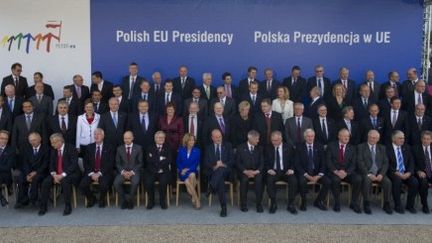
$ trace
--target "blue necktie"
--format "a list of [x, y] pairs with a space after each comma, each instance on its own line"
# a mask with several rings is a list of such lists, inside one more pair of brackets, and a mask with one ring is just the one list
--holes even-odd
[[397, 150], [397, 169], [400, 173], [404, 173], [405, 172], [405, 168], [403, 158], [403, 156], [401, 152], [400, 147], [398, 147]]
[[148, 130], [146, 130], [146, 124], [145, 117], [143, 114], [141, 121], [142, 131], [143, 129], [144, 133]]

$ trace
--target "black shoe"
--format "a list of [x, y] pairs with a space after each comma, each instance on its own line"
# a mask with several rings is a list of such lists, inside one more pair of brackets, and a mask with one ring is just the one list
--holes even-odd
[[318, 208], [323, 211], [326, 211], [327, 209], [327, 208], [323, 203], [322, 201], [318, 200], [317, 199], [314, 203], [314, 206]]
[[128, 204], [127, 201], [123, 201], [121, 205], [121, 209], [127, 209], [128, 208]]
[[417, 212], [417, 210], [413, 207], [406, 207], [406, 210], [410, 212], [412, 214], [416, 214]]
[[105, 208], [106, 207], [106, 203], [105, 199], [101, 200], [103, 199], [99, 200], [98, 205], [99, 208]]
[[428, 206], [426, 205], [427, 206], [423, 206], [422, 209], [423, 213], [428, 214], [430, 214], [430, 211]]
[[130, 201], [128, 203], [128, 207], [126, 207], [130, 210], [132, 210], [134, 207], [134, 203]]
[[93, 196], [89, 198], [88, 197], [86, 208], [90, 208], [94, 206], [95, 202], [95, 200], [96, 200], [94, 196]]
[[65, 207], [63, 214], [63, 216], [66, 216], [71, 214], [72, 210], [72, 208], [70, 204], [66, 204]]
[[340, 210], [340, 203], [339, 202], [335, 202], [334, 207], [333, 205], [333, 210], [336, 212], [340, 212], [341, 208]]
[[404, 214], [404, 209], [400, 206], [395, 206], [395, 212], [399, 213], [400, 214]]
[[225, 205], [221, 206], [220, 218], [221, 217], [226, 217], [227, 215], [227, 209]]
[[4, 207], [8, 205], [9, 204], [5, 197], [2, 196], [0, 199], [0, 203], [2, 207]]
[[360, 214], [361, 212], [361, 210], [359, 206], [355, 204], [351, 203], [350, 208], [356, 213]]
[[247, 206], [243, 205], [241, 207], [241, 211], [244, 212], [248, 212], [248, 210]]
[[306, 206], [307, 202], [306, 204], [306, 198], [302, 198], [300, 208], [298, 208], [302, 211], [306, 211]]
[[24, 207], [24, 205], [22, 203], [18, 202], [14, 205], [14, 209], [19, 209]]
[[390, 208], [390, 204], [391, 203], [388, 202], [384, 203], [383, 209], [386, 213], [390, 215], [391, 213], [392, 215], [393, 211], [391, 207]]
[[269, 213], [272, 214], [274, 214], [276, 212], [277, 208], [277, 204], [273, 202], [272, 201], [269, 209]]
[[369, 202], [364, 202], [364, 210], [365, 214], [369, 214], [368, 215], [372, 214], [372, 212], [370, 208]]
[[257, 204], [256, 210], [258, 213], [262, 213], [264, 210], [263, 211], [263, 207], [260, 203], [258, 206]]
[[169, 207], [167, 207], [167, 203], [160, 203], [161, 209], [165, 210]]
[[151, 210], [149, 209], [153, 209], [154, 205], [154, 202], [148, 202], [147, 207], [146, 205], [146, 209]]
[[290, 213], [295, 215], [296, 213], [297, 215], [297, 211], [294, 205], [290, 204], [287, 206], [287, 211], [291, 212]]
[[39, 216], [42, 216], [46, 214], [47, 210], [47, 206], [45, 205], [41, 205], [40, 209], [38, 213]]

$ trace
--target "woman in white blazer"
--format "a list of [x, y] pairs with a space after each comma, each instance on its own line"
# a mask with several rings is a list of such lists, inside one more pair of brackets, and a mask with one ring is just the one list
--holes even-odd
[[81, 154], [84, 153], [85, 146], [89, 144], [94, 142], [94, 131], [98, 126], [100, 118], [100, 115], [94, 112], [93, 104], [90, 100], [90, 102], [86, 102], [84, 109], [85, 113], [77, 117], [77, 121], [76, 140], [76, 148]]
[[273, 100], [272, 105], [272, 110], [276, 112], [281, 113], [283, 120], [284, 125], [285, 121], [289, 118], [293, 116], [293, 103], [289, 98], [289, 92], [287, 88], [282, 86], [277, 88], [277, 98]]

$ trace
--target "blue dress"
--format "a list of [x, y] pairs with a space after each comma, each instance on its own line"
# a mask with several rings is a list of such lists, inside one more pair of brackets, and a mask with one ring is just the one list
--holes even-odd
[[[200, 163], [200, 149], [193, 147], [188, 157], [187, 152], [187, 147], [180, 147], [177, 157], [176, 161], [178, 173], [180, 180], [183, 181], [187, 179], [191, 173], [195, 173], [197, 175], [199, 163]], [[183, 175], [182, 176], [181, 172], [184, 168], [188, 168], [189, 170]]]

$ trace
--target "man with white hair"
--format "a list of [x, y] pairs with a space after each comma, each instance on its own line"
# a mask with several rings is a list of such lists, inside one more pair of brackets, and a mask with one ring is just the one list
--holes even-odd
[[212, 130], [216, 129], [220, 130], [223, 136], [223, 140], [225, 141], [229, 141], [229, 136], [231, 133], [231, 129], [230, 118], [226, 116], [223, 115], [224, 111], [224, 107], [223, 106], [220, 102], [216, 102], [213, 107], [214, 107], [213, 111], [214, 113], [207, 118], [204, 123], [203, 133], [203, 142], [208, 143], [212, 142], [211, 141], [210, 137]]
[[157, 71], [152, 74], [152, 79], [153, 83], [151, 87], [151, 91], [154, 93], [155, 97], [159, 97], [160, 94], [164, 92], [164, 89], [162, 81], [161, 73]]
[[216, 89], [212, 84], [212, 74], [210, 73], [203, 73], [202, 77], [203, 83], [199, 88], [201, 92], [201, 97], [205, 98], [208, 102], [208, 106], [210, 107], [210, 101], [214, 98], [216, 97]]
[[178, 70], [179, 76], [173, 79], [174, 91], [175, 92], [179, 94], [182, 98], [182, 100], [185, 100], [192, 97], [192, 91], [195, 87], [195, 80], [191, 77], [188, 74], [188, 70], [187, 66], [183, 65], [181, 66], [180, 66]]
[[11, 84], [5, 86], [4, 91], [6, 97], [5, 98], [5, 106], [10, 113], [11, 111], [12, 116], [12, 120], [13, 120], [19, 115], [23, 113], [22, 107], [22, 103], [25, 102], [23, 98], [19, 96], [16, 96], [15, 90], [15, 86]]

